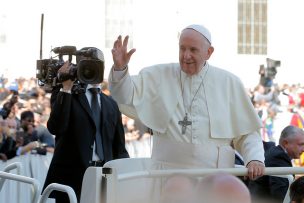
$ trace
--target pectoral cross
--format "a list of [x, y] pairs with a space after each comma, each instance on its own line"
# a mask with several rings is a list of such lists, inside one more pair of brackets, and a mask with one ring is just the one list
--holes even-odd
[[185, 134], [187, 126], [192, 124], [193, 123], [189, 120], [188, 119], [187, 112], [183, 120], [178, 122], [178, 124], [182, 126], [182, 134]]

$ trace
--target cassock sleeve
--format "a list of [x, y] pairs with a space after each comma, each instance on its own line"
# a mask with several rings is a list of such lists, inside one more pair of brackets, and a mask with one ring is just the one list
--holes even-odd
[[109, 88], [111, 92], [111, 93], [118, 104], [122, 104], [131, 105], [132, 103], [133, 91], [133, 87], [131, 78], [128, 72], [128, 68], [122, 71], [114, 71], [114, 68], [112, 68], [110, 72], [109, 79]]
[[119, 108], [121, 112], [128, 117], [134, 119], [138, 119], [138, 116], [134, 107], [131, 103], [132, 101], [132, 94], [133, 94], [130, 77], [128, 71], [128, 67], [124, 70], [120, 71], [115, 71], [113, 67], [110, 72], [109, 79], [109, 83], [111, 94], [115, 95], [114, 98], [118, 103]]
[[245, 165], [245, 166], [251, 161], [255, 160], [260, 161], [264, 163], [265, 158], [264, 155], [264, 150], [261, 137], [259, 133], [257, 132], [252, 132], [252, 133], [234, 138], [233, 140], [233, 144], [236, 150], [240, 153], [243, 158]]

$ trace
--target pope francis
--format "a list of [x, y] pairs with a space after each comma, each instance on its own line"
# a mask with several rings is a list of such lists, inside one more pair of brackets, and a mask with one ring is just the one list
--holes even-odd
[[163, 64], [156, 65], [142, 69], [138, 75], [132, 76], [128, 73], [128, 64], [135, 49], [127, 50], [128, 36], [123, 39], [120, 35], [113, 45], [112, 53], [114, 64], [109, 76], [109, 85], [111, 94], [119, 105], [122, 112], [128, 116], [140, 119], [145, 125], [153, 130], [153, 144], [152, 159], [161, 168], [213, 168], [234, 167], [235, 149], [241, 154], [248, 169], [248, 175], [251, 180], [264, 175], [264, 151], [260, 134], [261, 122], [255, 111], [240, 79], [230, 72], [213, 66], [207, 62], [214, 50], [211, 39], [211, 34], [204, 26], [195, 24], [188, 26], [182, 30], [179, 41], [179, 63]]

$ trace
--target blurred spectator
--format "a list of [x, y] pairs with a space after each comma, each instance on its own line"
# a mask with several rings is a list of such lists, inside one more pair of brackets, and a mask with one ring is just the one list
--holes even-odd
[[[294, 126], [287, 126], [282, 131], [278, 146], [270, 148], [265, 154], [265, 167], [292, 167], [292, 159], [298, 159], [304, 150], [304, 131]], [[263, 200], [267, 200], [280, 203], [283, 202], [285, 196], [288, 189], [289, 184], [287, 179], [278, 177], [270, 176], [264, 176], [256, 180], [249, 182], [249, 188], [252, 194], [254, 199], [258, 201]]]
[[304, 107], [304, 89], [302, 88], [299, 94], [300, 102], [300, 106], [303, 107]]
[[300, 176], [302, 177], [297, 178], [290, 186], [289, 196], [291, 201], [289, 202], [292, 203], [304, 203], [304, 176]]
[[6, 160], [15, 156], [16, 155], [9, 155], [11, 151], [13, 151], [14, 148], [16, 144], [17, 123], [17, 121], [14, 117], [10, 116], [13, 114], [11, 112], [9, 116], [5, 120], [1, 117], [0, 116], [1, 121], [0, 128], [0, 160], [6, 161]]
[[19, 114], [19, 104], [20, 106], [19, 100], [19, 96], [18, 98], [18, 102], [17, 102], [11, 106], [10, 112], [7, 118], [9, 126], [10, 124], [13, 125], [17, 125], [14, 127], [18, 130], [19, 130], [21, 126], [19, 125], [21, 125], [20, 120], [17, 115]]
[[304, 126], [304, 115], [303, 108], [298, 108], [294, 107], [293, 110], [293, 114], [290, 122], [290, 126], [291, 125], [301, 128], [302, 130]]
[[35, 121], [34, 117], [34, 113], [32, 111], [28, 110], [21, 112], [21, 119], [20, 117], [21, 127], [20, 131], [23, 135], [25, 145], [32, 141], [38, 141], [37, 130], [36, 132], [34, 123]]
[[276, 116], [277, 113], [275, 109], [269, 108], [267, 110], [267, 116], [265, 120], [263, 120], [263, 125], [264, 123], [263, 131], [264, 129], [262, 136], [263, 134], [264, 139], [263, 140], [271, 141], [275, 141], [274, 134], [274, 120]]
[[41, 115], [37, 113], [34, 114], [35, 118], [35, 129], [37, 132], [37, 136], [41, 144], [46, 147], [46, 148], [48, 152], [52, 152], [54, 151], [55, 143], [55, 136], [50, 133], [46, 125], [48, 120], [49, 116], [45, 115]]
[[6, 129], [6, 125], [5, 121], [2, 117], [1, 115], [0, 117], [0, 160], [6, 161], [7, 160], [7, 156], [5, 155], [6, 147], [6, 137], [5, 133]]
[[46, 150], [41, 144], [41, 142], [38, 142], [39, 140], [34, 124], [34, 113], [31, 111], [23, 111], [21, 114], [21, 127], [19, 131], [17, 131], [13, 144], [13, 147], [9, 150], [4, 153], [8, 159], [14, 158], [16, 156], [22, 155], [31, 152], [33, 153], [46, 154]]
[[123, 115], [123, 117], [122, 118], [125, 132], [126, 144], [126, 148], [129, 153], [130, 157], [134, 158], [137, 157], [151, 157], [151, 150], [152, 144], [151, 135], [148, 130], [148, 128], [143, 125], [140, 121], [136, 121]]
[[205, 177], [198, 183], [196, 191], [197, 193], [197, 201], [194, 203], [251, 203], [251, 199], [249, 191], [245, 184], [240, 180], [236, 177], [230, 174], [221, 173], [209, 175]]
[[262, 85], [258, 85], [255, 89], [255, 91], [253, 97], [253, 101], [258, 103], [263, 101], [263, 100], [267, 102], [268, 102], [272, 101], [273, 97], [273, 91], [267, 92], [266, 94], [265, 89], [266, 88]]
[[183, 203], [194, 203], [195, 197], [196, 192], [195, 194], [196, 179], [191, 179], [190, 177], [184, 176], [180, 176], [176, 175], [176, 176], [169, 177], [164, 184], [164, 186], [161, 195], [161, 203], [174, 203], [178, 202]]
[[233, 175], [224, 173], [218, 173], [216, 174], [208, 175], [202, 178], [193, 178], [185, 176], [181, 176], [176, 175], [168, 178], [164, 185], [161, 196], [161, 203], [174, 203], [178, 202], [181, 203], [250, 203], [251, 199], [249, 191], [245, 184]]
[[3, 119], [6, 119], [9, 115], [14, 107], [18, 101], [18, 96], [17, 94], [13, 94], [9, 100], [4, 103], [0, 110], [0, 117], [1, 115]]
[[17, 94], [18, 94], [19, 90], [19, 87], [17, 81], [12, 81], [14, 82], [11, 82], [8, 88], [12, 93]]
[[101, 85], [101, 91], [105, 94], [109, 96], [110, 96], [110, 92], [108, 88], [108, 82], [105, 80], [104, 80]]

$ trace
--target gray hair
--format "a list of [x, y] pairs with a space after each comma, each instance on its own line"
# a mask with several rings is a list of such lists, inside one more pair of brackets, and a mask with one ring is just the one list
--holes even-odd
[[304, 135], [304, 131], [301, 129], [295, 126], [290, 125], [286, 127], [282, 130], [281, 135], [279, 141], [280, 145], [283, 141], [284, 140], [288, 139], [288, 140], [293, 138], [297, 135], [300, 134]]

